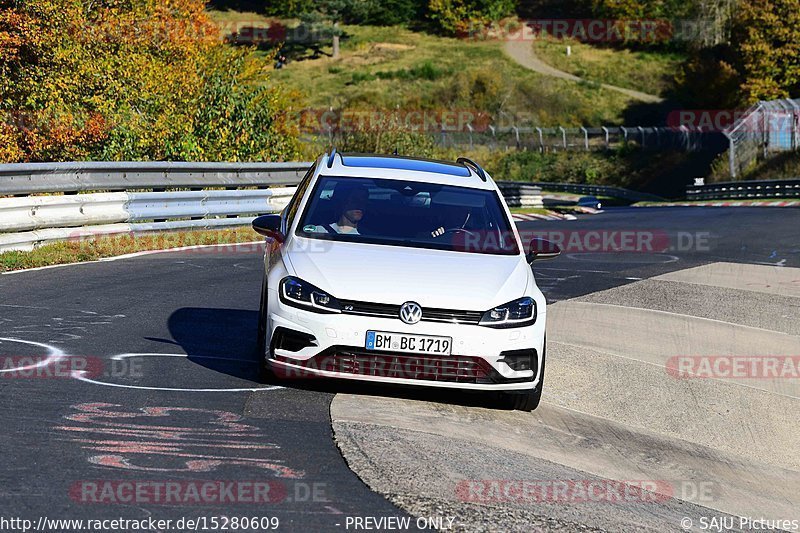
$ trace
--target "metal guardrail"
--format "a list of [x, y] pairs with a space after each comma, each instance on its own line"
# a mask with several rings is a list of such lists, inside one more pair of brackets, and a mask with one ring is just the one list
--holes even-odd
[[692, 185], [687, 187], [686, 192], [687, 200], [747, 199], [770, 198], [800, 198], [800, 178], [791, 180], [770, 180], [748, 181], [722, 182], [703, 185]]
[[517, 187], [519, 191], [532, 190], [538, 190], [540, 195], [542, 191], [566, 192], [583, 195], [605, 196], [634, 201], [662, 201], [663, 198], [654, 195], [617, 187], [580, 184], [572, 184], [545, 182], [528, 183], [510, 182], [498, 182], [498, 185], [506, 196], [506, 189]]
[[[12, 250], [29, 250], [46, 243], [94, 236], [194, 228], [217, 228], [249, 224], [256, 215], [280, 211], [290, 199], [296, 185], [312, 163], [166, 163], [162, 162], [128, 163], [99, 162], [95, 163], [48, 163], [0, 165], [0, 197], [0, 216], [0, 252]], [[524, 183], [502, 181], [499, 186], [511, 207], [542, 207], [541, 188]]]
[[151, 189], [229, 187], [261, 187], [297, 184], [299, 180], [312, 164], [304, 162], [274, 163], [237, 163], [149, 162], [73, 162], [67, 163], [42, 163], [0, 164], [0, 195], [11, 195], [41, 193], [96, 191], [117, 191]]
[[[45, 243], [93, 236], [197, 228], [217, 228], [249, 224], [256, 215], [280, 211], [290, 199], [296, 185], [312, 163], [303, 162], [281, 163], [181, 163], [159, 162], [88, 162], [80, 163], [0, 164], [0, 195], [16, 197], [0, 198], [0, 252], [11, 250], [28, 250]], [[48, 197], [36, 194], [57, 193]], [[89, 192], [85, 191], [117, 191], [113, 192]]]

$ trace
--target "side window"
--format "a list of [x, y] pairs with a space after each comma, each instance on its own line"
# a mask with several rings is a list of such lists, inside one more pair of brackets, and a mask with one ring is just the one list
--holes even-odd
[[296, 191], [289, 204], [287, 205], [285, 214], [286, 226], [287, 231], [292, 224], [302, 199], [306, 192], [310, 183], [316, 167], [316, 162], [307, 172], [300, 182]]

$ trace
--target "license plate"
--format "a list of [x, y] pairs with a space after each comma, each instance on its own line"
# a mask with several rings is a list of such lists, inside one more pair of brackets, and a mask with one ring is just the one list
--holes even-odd
[[450, 355], [452, 347], [452, 338], [448, 337], [434, 336], [377, 331], [368, 331], [366, 338], [366, 350], [379, 350], [412, 353], [418, 353], [442, 355]]

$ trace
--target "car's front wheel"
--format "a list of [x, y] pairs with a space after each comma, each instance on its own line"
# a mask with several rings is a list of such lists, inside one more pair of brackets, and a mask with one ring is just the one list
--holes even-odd
[[542, 357], [542, 362], [538, 386], [525, 392], [503, 393], [500, 397], [504, 408], [530, 412], [536, 409], [540, 402], [542, 394], [545, 373], [546, 351], [546, 338], [543, 344]]

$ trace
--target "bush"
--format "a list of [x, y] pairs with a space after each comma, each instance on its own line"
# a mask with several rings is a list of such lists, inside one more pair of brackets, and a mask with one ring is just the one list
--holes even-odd
[[430, 61], [426, 61], [409, 69], [402, 69], [394, 71], [380, 71], [375, 74], [379, 79], [394, 79], [409, 80], [422, 79], [432, 81], [442, 78], [451, 74], [450, 70], [444, 69], [436, 66]]
[[617, 184], [620, 179], [619, 161], [613, 155], [598, 153], [574, 152], [543, 153], [536, 151], [511, 152], [500, 160], [493, 174], [500, 176], [504, 179], [519, 181], [550, 181], [568, 183], [605, 184], [612, 183]]

